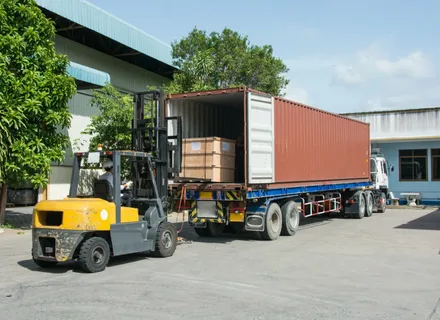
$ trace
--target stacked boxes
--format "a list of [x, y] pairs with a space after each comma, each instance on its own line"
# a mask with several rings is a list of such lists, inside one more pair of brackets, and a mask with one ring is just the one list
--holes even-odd
[[193, 138], [183, 139], [182, 171], [181, 176], [186, 178], [201, 179], [209, 179], [213, 182], [226, 182], [233, 183], [235, 175], [235, 142], [236, 141], [217, 137], [210, 137], [206, 138]]

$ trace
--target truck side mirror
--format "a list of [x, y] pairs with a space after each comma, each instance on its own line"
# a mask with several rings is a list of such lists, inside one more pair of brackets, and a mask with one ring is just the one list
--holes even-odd
[[393, 172], [394, 170], [394, 166], [392, 164], [390, 167], [390, 171]]

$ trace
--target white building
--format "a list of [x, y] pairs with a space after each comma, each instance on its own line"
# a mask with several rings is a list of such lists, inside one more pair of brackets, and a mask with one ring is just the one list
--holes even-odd
[[388, 160], [390, 165], [394, 166], [395, 170], [390, 173], [390, 188], [395, 197], [399, 197], [403, 204], [406, 200], [400, 193], [421, 193], [420, 204], [440, 205], [440, 108], [427, 108], [420, 109], [400, 110], [342, 114], [344, 115], [370, 124], [371, 140], [371, 147], [381, 152]]

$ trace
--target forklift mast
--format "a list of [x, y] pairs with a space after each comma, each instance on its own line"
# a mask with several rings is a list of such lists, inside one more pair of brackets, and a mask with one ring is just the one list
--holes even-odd
[[[132, 127], [132, 150], [142, 152], [151, 153], [153, 157], [150, 164], [145, 163], [145, 159], [140, 158], [134, 161], [132, 168], [133, 172], [133, 191], [135, 198], [141, 189], [150, 189], [151, 185], [148, 181], [155, 179], [159, 195], [163, 203], [167, 203], [168, 189], [168, 179], [173, 177], [181, 172], [182, 156], [182, 122], [181, 117], [166, 117], [166, 110], [165, 99], [163, 91], [156, 90], [144, 92], [134, 94], [134, 113]], [[168, 136], [168, 128], [172, 120], [176, 122], [177, 132], [175, 136]], [[151, 177], [149, 167], [152, 167], [155, 177]], [[142, 187], [142, 181], [146, 181], [147, 185]]]

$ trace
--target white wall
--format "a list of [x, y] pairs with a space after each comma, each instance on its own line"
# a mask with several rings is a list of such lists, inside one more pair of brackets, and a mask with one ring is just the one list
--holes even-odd
[[431, 109], [422, 109], [415, 111], [406, 111], [379, 113], [349, 114], [347, 116], [370, 124], [371, 139], [379, 141], [395, 140], [428, 139], [438, 139], [440, 135], [439, 125], [440, 121], [440, 108], [433, 108]]

